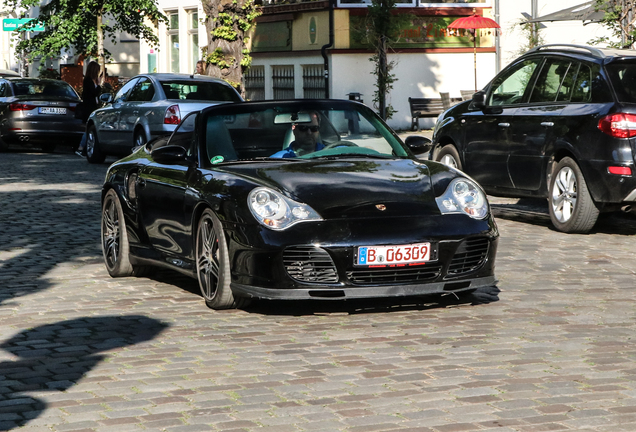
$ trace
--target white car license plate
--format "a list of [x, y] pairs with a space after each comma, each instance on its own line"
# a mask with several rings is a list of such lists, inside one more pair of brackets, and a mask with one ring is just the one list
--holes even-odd
[[39, 109], [39, 113], [42, 114], [55, 114], [62, 115], [66, 114], [66, 108], [46, 107], [40, 107]]
[[356, 265], [363, 266], [384, 266], [402, 264], [407, 264], [422, 263], [430, 260], [431, 254], [431, 243], [423, 243], [404, 245], [380, 246], [367, 246], [359, 247], [357, 255]]

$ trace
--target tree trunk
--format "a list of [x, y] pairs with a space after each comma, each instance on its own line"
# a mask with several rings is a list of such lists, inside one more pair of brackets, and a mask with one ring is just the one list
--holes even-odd
[[386, 109], [387, 77], [388, 73], [387, 58], [387, 42], [385, 36], [381, 36], [379, 45], [378, 54], [379, 63], [378, 68], [378, 105], [379, 113], [382, 119], [386, 121]]
[[101, 76], [105, 78], [105, 67], [104, 44], [104, 37], [102, 27], [102, 14], [98, 12], [97, 19], [97, 48], [98, 62], [100, 66], [100, 72]]
[[225, 80], [232, 85], [245, 97], [245, 92], [243, 86], [244, 56], [245, 43], [248, 36], [244, 30], [238, 25], [238, 19], [249, 21], [246, 17], [246, 11], [244, 7], [249, 2], [245, 0], [202, 0], [203, 9], [206, 14], [206, 28], [210, 36], [207, 48], [206, 62], [207, 66], [206, 71], [207, 75], [217, 77]]

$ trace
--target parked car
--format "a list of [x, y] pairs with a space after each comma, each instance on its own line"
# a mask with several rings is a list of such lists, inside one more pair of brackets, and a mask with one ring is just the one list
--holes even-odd
[[155, 138], [171, 134], [180, 122], [188, 113], [214, 104], [234, 102], [239, 102], [243, 100], [238, 92], [223, 80], [199, 75], [171, 74], [160, 74], [151, 73], [136, 76], [127, 82], [114, 97], [107, 92], [99, 97], [106, 105], [92, 113], [87, 122], [87, 160], [92, 163], [102, 163], [107, 155], [128, 155], [135, 146], [142, 145]]
[[[461, 172], [436, 162], [416, 159], [414, 152], [428, 152], [431, 140], [418, 136], [407, 137], [406, 144], [368, 107], [353, 101], [293, 100], [287, 101], [249, 102], [210, 107], [186, 116], [171, 136], [150, 142], [109, 167], [102, 190], [102, 247], [106, 268], [112, 277], [144, 274], [152, 266], [169, 267], [197, 279], [207, 306], [216, 309], [239, 307], [251, 298], [324, 300], [465, 293], [495, 286], [494, 263], [499, 235], [483, 189]], [[291, 127], [303, 133], [317, 134], [322, 149], [297, 157], [270, 157], [288, 146]], [[311, 125], [313, 115], [320, 117], [319, 127]]]
[[53, 151], [59, 142], [75, 145], [79, 143], [84, 129], [82, 123], [74, 117], [75, 107], [81, 101], [76, 91], [67, 83], [61, 80], [26, 78], [0, 78], [0, 151], [6, 150], [10, 144], [17, 144], [23, 146], [39, 146], [45, 151]]
[[469, 101], [458, 104], [439, 116], [434, 133], [432, 158], [461, 169], [481, 184], [488, 193], [494, 196], [548, 198], [552, 224], [560, 231], [572, 233], [591, 231], [601, 211], [630, 210], [636, 199], [636, 182], [634, 163], [636, 147], [636, 51], [605, 49], [571, 45], [546, 45], [531, 50], [510, 64]]
[[0, 69], [0, 77], [20, 77], [20, 74], [12, 70], [2, 69]]

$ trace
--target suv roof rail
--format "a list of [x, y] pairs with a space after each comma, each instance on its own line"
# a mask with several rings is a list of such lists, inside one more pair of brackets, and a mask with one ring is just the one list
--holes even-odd
[[596, 48], [582, 45], [568, 44], [546, 44], [531, 49], [527, 52], [532, 52], [557, 48], [568, 49], [574, 51], [586, 51], [595, 57], [600, 58], [605, 58], [607, 57], [601, 49]]

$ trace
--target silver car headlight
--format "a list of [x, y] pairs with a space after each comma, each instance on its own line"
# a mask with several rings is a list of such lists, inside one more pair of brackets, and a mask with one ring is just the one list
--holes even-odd
[[283, 230], [297, 223], [308, 221], [322, 220], [318, 213], [309, 206], [305, 204], [294, 201], [271, 189], [263, 187], [259, 187], [252, 190], [248, 196], [248, 205], [253, 216], [263, 225], [274, 230]]
[[488, 215], [489, 207], [487, 199], [485, 194], [477, 184], [469, 179], [460, 177], [452, 180], [443, 195], [435, 199], [442, 214], [453, 214], [462, 213], [476, 219], [483, 219]]

